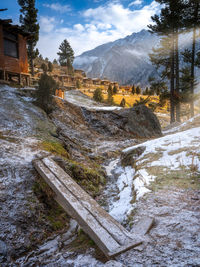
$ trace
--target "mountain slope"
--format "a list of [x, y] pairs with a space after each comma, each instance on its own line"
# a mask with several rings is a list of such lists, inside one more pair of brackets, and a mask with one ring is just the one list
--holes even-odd
[[121, 84], [135, 84], [139, 83], [144, 86], [144, 85], [148, 84], [148, 77], [151, 75], [157, 75], [156, 69], [154, 68], [149, 60], [148, 54], [152, 51], [152, 48], [156, 46], [159, 42], [159, 37], [150, 33], [143, 29], [140, 33], [135, 33], [122, 39], [99, 46], [92, 50], [85, 52], [81, 55], [75, 58], [74, 65], [75, 68], [82, 69], [87, 73], [87, 76], [93, 78], [98, 77], [102, 78], [107, 78], [114, 81], [117, 81]]

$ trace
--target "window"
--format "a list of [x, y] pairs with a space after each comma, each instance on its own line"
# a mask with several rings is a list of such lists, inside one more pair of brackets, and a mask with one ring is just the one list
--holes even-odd
[[4, 55], [13, 57], [18, 58], [19, 54], [18, 53], [18, 39], [17, 35], [4, 30], [3, 32], [4, 36]]

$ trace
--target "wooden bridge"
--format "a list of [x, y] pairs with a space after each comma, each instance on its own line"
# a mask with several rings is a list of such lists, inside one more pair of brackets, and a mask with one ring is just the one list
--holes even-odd
[[142, 239], [137, 233], [133, 236], [120, 224], [103, 209], [99, 206], [97, 202], [86, 193], [64, 170], [56, 164], [52, 158], [48, 157], [33, 162], [35, 168], [55, 193], [55, 199], [71, 217], [75, 219], [83, 229], [99, 247], [108, 258], [113, 257], [134, 247], [142, 243]]

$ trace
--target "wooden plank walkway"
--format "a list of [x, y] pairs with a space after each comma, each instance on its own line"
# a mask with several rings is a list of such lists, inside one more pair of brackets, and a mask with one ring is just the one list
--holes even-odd
[[142, 243], [142, 239], [137, 234], [133, 236], [120, 224], [104, 210], [99, 206], [97, 202], [86, 193], [64, 170], [56, 164], [52, 158], [48, 157], [40, 160], [36, 160], [32, 163], [36, 169], [55, 193], [55, 199], [71, 217], [75, 219], [86, 233], [87, 233], [108, 258], [113, 257], [134, 247]]

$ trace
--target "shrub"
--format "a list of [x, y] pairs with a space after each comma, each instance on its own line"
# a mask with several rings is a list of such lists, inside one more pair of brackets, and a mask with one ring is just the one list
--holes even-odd
[[98, 102], [103, 102], [103, 97], [101, 88], [97, 88], [94, 92], [93, 97], [94, 100]]
[[44, 73], [41, 77], [39, 81], [39, 86], [37, 91], [36, 92], [36, 104], [44, 110], [45, 112], [50, 113], [52, 110], [52, 99], [54, 94], [55, 96], [55, 91], [57, 87], [57, 84], [55, 80], [51, 77]]
[[121, 101], [120, 105], [121, 107], [125, 107], [126, 103], [125, 99], [123, 98]]

